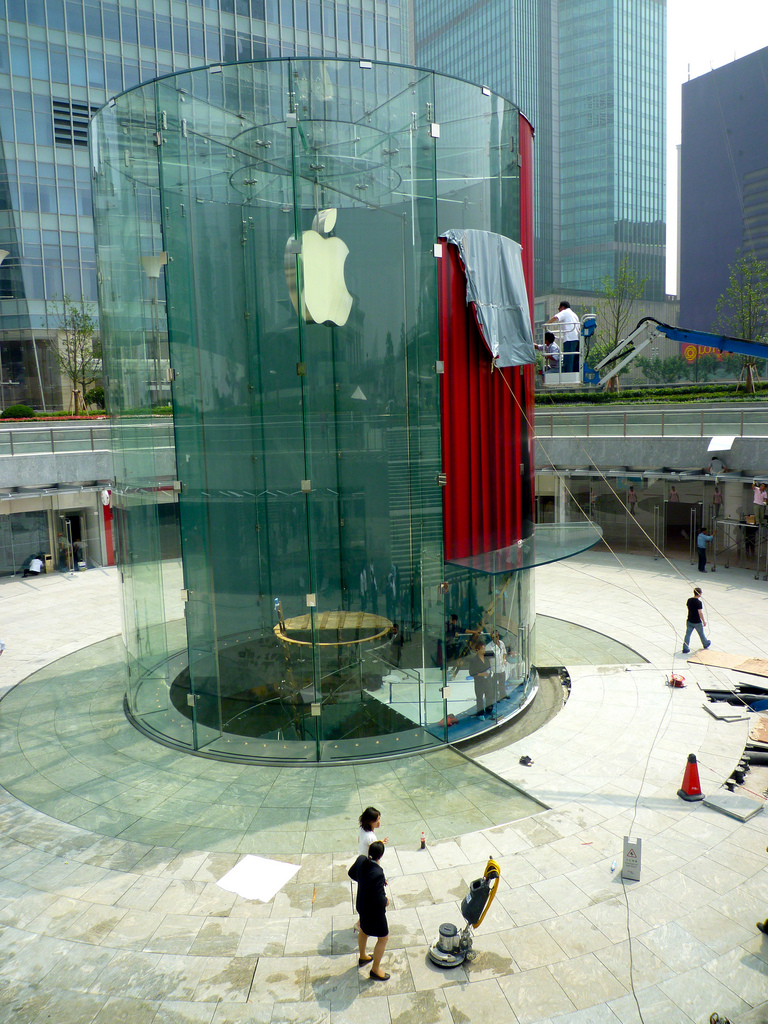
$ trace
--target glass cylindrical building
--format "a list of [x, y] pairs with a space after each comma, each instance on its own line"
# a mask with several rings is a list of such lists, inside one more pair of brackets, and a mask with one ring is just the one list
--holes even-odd
[[[467, 311], [462, 270], [442, 235], [450, 229], [476, 229], [519, 241], [531, 297], [531, 128], [513, 105], [484, 88], [419, 69], [361, 61], [289, 59], [207, 67], [162, 78], [117, 96], [95, 117], [91, 131], [102, 330], [115, 449], [114, 505], [128, 670], [127, 709], [136, 725], [165, 742], [214, 756], [292, 761], [340, 760], [424, 749], [485, 729], [523, 707], [532, 694], [532, 509], [530, 443], [532, 365], [498, 369], [469, 312], [460, 361], [451, 348], [452, 323]], [[477, 696], [466, 653], [473, 635], [487, 645], [495, 690]], [[505, 650], [504, 669], [493, 663], [490, 639], [498, 631]]]

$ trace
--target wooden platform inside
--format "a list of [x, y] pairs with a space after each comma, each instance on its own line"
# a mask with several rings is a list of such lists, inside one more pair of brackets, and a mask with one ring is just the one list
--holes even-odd
[[[390, 632], [393, 624], [386, 617], [367, 612], [357, 611], [332, 610], [314, 613], [314, 627], [319, 634], [336, 633], [335, 639], [327, 638], [319, 641], [319, 646], [335, 647], [367, 642], [382, 638]], [[278, 623], [272, 628], [277, 638], [286, 642], [304, 645], [311, 645], [311, 641], [299, 635], [309, 633], [312, 628], [312, 617], [310, 613], [284, 620], [284, 624]]]

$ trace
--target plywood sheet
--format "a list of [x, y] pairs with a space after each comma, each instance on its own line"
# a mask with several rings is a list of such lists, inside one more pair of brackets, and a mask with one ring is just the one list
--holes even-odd
[[768, 677], [768, 660], [757, 658], [749, 658], [738, 666], [738, 670], [747, 673], [764, 677]]
[[742, 655], [734, 655], [719, 651], [714, 651], [710, 649], [699, 651], [687, 659], [689, 663], [694, 663], [718, 667], [733, 669], [737, 669], [745, 660]]
[[754, 658], [746, 658], [740, 655], [734, 655], [718, 651], [708, 650], [699, 651], [688, 659], [689, 663], [700, 664], [731, 669], [768, 678], [768, 659]]
[[749, 739], [755, 742], [768, 743], [768, 716], [758, 713], [753, 720], [749, 733]]

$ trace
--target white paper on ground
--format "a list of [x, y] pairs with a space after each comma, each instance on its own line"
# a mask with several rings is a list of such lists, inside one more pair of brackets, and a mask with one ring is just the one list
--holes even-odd
[[217, 882], [218, 886], [230, 892], [234, 892], [246, 899], [256, 899], [266, 903], [272, 899], [276, 894], [299, 870], [300, 866], [272, 860], [253, 855], [246, 855], [239, 863]]

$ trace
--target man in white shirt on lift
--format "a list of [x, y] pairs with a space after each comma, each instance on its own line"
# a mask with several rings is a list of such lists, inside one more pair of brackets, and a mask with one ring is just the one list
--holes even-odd
[[562, 327], [563, 358], [562, 369], [564, 373], [579, 372], [579, 350], [580, 322], [578, 317], [571, 308], [569, 302], [562, 300], [559, 305], [559, 311], [550, 318], [547, 323], [560, 323]]

